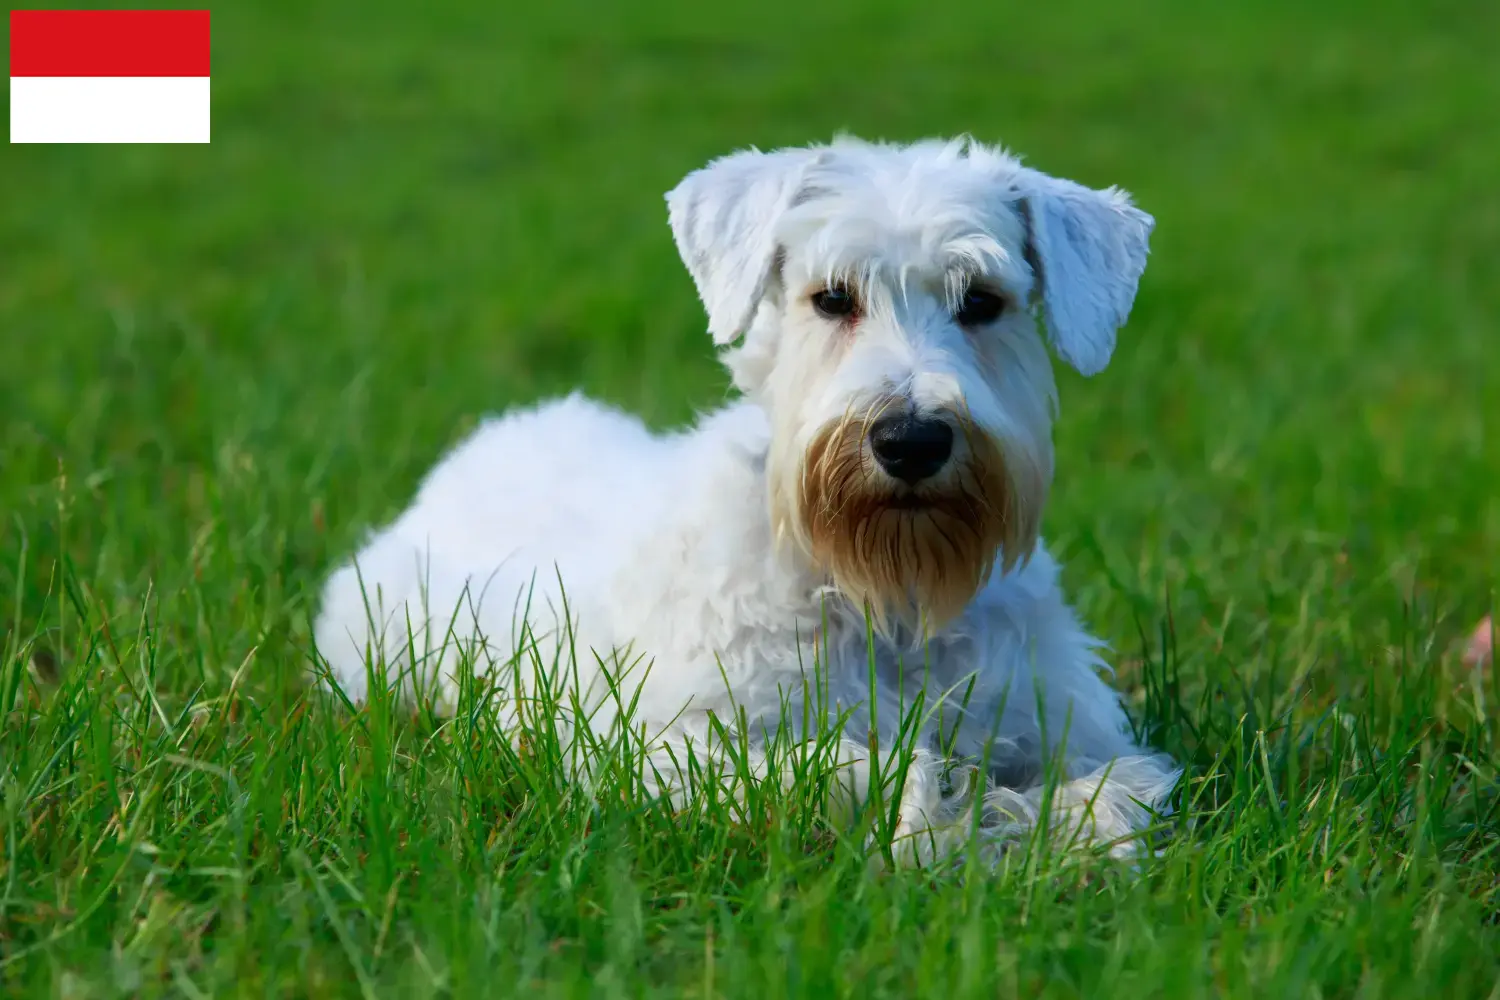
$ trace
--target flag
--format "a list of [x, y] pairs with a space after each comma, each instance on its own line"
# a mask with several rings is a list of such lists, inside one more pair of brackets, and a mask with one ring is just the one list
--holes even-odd
[[210, 115], [210, 11], [146, 11], [142, 10], [56, 11], [23, 10], [10, 12], [10, 142], [15, 143], [208, 143]]

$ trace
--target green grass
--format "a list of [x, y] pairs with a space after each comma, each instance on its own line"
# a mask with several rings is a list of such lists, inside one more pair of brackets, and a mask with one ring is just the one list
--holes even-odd
[[[1493, 603], [1500, 544], [1500, 280], [1498, 6], [1475, 2], [907, 4], [556, 4], [271, 2], [215, 7], [214, 143], [204, 147], [9, 147], [0, 156], [0, 850], [0, 991], [60, 996], [333, 994], [783, 996], [1484, 997], [1500, 992], [1500, 806], [1493, 677], [1465, 673], [1451, 645]], [[668, 426], [723, 398], [725, 387], [666, 226], [661, 193], [712, 154], [821, 139], [840, 129], [896, 139], [964, 131], [1010, 144], [1048, 172], [1129, 188], [1158, 219], [1152, 263], [1112, 368], [1092, 381], [1064, 376], [1058, 483], [1045, 527], [1082, 615], [1112, 643], [1135, 719], [1193, 769], [1173, 844], [1132, 879], [1086, 859], [1030, 855], [995, 873], [871, 875], [855, 839], [830, 835], [801, 796], [760, 789], [741, 812], [713, 802], [676, 817], [629, 791], [585, 801], [534, 759], [510, 755], [478, 710], [448, 724], [381, 703], [355, 715], [305, 690], [311, 606], [320, 576], [374, 523], [402, 507], [423, 470], [483, 413], [577, 385]]]

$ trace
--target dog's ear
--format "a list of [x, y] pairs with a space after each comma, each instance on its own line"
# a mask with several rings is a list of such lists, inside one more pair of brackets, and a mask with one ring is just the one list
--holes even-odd
[[695, 283], [708, 316], [708, 327], [716, 346], [730, 344], [750, 325], [772, 274], [777, 253], [775, 227], [782, 214], [793, 204], [805, 171], [816, 155], [812, 150], [787, 150], [765, 153], [753, 149], [723, 157], [690, 174], [666, 195], [670, 223], [680, 255]]
[[1098, 190], [1028, 170], [1022, 182], [1023, 196], [1020, 206], [1028, 227], [1027, 255], [1035, 273], [1050, 338], [1059, 356], [1084, 375], [1093, 375], [1106, 367], [1115, 346], [1116, 332], [1129, 315], [1147, 259], [1149, 238], [1155, 219], [1132, 205], [1128, 194], [1115, 188]]

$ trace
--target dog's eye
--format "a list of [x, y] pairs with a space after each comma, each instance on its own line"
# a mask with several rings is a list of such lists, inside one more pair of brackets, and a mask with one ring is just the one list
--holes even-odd
[[834, 286], [812, 294], [811, 301], [815, 309], [822, 317], [830, 319], [843, 319], [853, 316], [857, 311], [857, 303], [854, 295], [845, 288]]
[[1006, 301], [1003, 297], [981, 289], [970, 289], [965, 294], [955, 315], [956, 320], [963, 326], [983, 326], [996, 320], [1005, 311]]

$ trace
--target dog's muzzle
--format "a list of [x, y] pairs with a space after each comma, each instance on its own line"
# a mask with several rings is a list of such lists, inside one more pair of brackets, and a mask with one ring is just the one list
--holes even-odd
[[791, 470], [798, 477], [791, 523], [812, 559], [827, 571], [838, 589], [872, 611], [877, 623], [899, 619], [931, 628], [959, 615], [989, 577], [997, 559], [1005, 569], [1034, 548], [1039, 509], [1046, 489], [1023, 448], [1016, 449], [1017, 463], [1008, 461], [1004, 442], [968, 422], [960, 411], [922, 411], [903, 398], [872, 402], [869, 420], [856, 413], [823, 425]]

